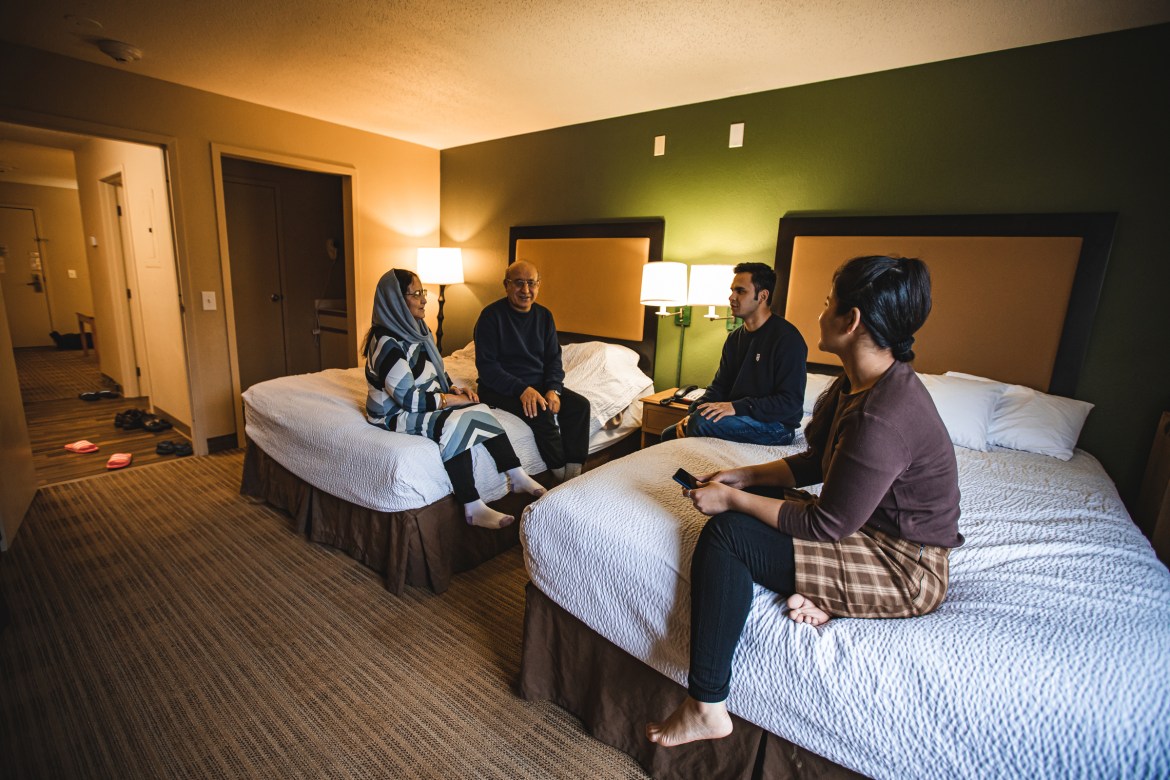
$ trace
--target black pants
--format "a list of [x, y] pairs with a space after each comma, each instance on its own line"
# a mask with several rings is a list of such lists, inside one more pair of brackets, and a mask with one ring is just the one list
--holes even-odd
[[[465, 504], [478, 500], [480, 496], [475, 486], [472, 455], [472, 450], [468, 448], [443, 464], [452, 483], [454, 496], [460, 503]], [[521, 464], [506, 434], [500, 434], [481, 442], [494, 461], [498, 472], [502, 473]]]
[[[521, 419], [532, 429], [539, 452], [546, 465], [551, 469], [561, 468], [568, 462], [583, 464], [588, 456], [588, 432], [590, 413], [590, 405], [588, 399], [566, 388], [562, 390], [560, 412], [555, 416], [547, 409], [539, 410], [535, 417], [530, 418], [525, 415], [519, 398], [506, 396], [483, 387], [479, 389], [480, 400], [488, 405], [508, 411]], [[543, 397], [545, 391], [537, 388]]]
[[[712, 703], [724, 701], [729, 694], [732, 658], [745, 624], [751, 605], [754, 582], [785, 597], [795, 591], [795, 565], [792, 538], [745, 513], [725, 512], [712, 517], [701, 532], [693, 557], [691, 571], [691, 638], [688, 692], [695, 700]], [[750, 492], [777, 498], [783, 498], [783, 490], [778, 488], [752, 488]]]

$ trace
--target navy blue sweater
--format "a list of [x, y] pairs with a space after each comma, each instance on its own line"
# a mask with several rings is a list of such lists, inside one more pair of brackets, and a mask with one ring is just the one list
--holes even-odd
[[742, 325], [727, 336], [715, 377], [703, 396], [692, 406], [711, 401], [732, 401], [737, 415], [746, 415], [765, 422], [779, 422], [794, 430], [801, 422], [806, 378], [807, 347], [798, 330], [780, 315], [772, 314], [757, 331], [750, 332]]
[[479, 385], [503, 395], [518, 397], [529, 385], [542, 393], [552, 390], [562, 391], [564, 377], [560, 347], [552, 314], [547, 308], [535, 303], [527, 313], [516, 312], [504, 297], [484, 308], [475, 326], [474, 335]]

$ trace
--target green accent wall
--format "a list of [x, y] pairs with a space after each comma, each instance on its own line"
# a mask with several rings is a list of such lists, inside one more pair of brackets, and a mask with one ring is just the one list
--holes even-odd
[[[1156, 423], [1170, 404], [1170, 328], [1165, 317], [1170, 284], [1170, 25], [1161, 25], [621, 117], [445, 150], [441, 154], [441, 226], [443, 245], [464, 246], [469, 265], [467, 305], [446, 311], [450, 348], [468, 341], [479, 304], [499, 297], [510, 226], [634, 217], [665, 217], [664, 259], [694, 263], [774, 260], [778, 221], [785, 212], [836, 214], [911, 214], [1115, 211], [1121, 216], [1078, 396], [1095, 404], [1080, 443], [1102, 461], [1129, 503], [1136, 498]], [[683, 383], [709, 383], [726, 329], [697, 317], [684, 336], [681, 371]], [[680, 330], [664, 323], [659, 337], [656, 387], [674, 385]], [[728, 149], [729, 124], [746, 122], [744, 147]], [[653, 137], [666, 134], [666, 155], [652, 157]]]

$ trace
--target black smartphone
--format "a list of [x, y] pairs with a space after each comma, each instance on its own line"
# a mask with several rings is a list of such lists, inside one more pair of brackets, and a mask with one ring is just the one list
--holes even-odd
[[692, 490], [698, 488], [699, 484], [695, 477], [684, 469], [679, 468], [673, 476], [674, 480], [688, 490]]

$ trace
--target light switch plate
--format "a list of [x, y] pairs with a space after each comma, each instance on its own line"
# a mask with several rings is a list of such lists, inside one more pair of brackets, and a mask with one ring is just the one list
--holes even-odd
[[216, 295], [214, 291], [202, 291], [202, 306], [203, 310], [208, 311], [216, 310], [217, 307], [216, 302]]
[[738, 148], [743, 146], [744, 130], [744, 123], [734, 123], [730, 125], [729, 142], [729, 148]]
[[654, 137], [654, 156], [663, 156], [665, 153], [665, 149], [666, 135], [660, 135]]

